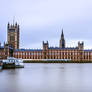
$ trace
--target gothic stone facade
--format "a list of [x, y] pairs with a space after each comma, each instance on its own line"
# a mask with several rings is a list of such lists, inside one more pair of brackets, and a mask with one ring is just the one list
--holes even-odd
[[14, 25], [10, 25], [8, 22], [8, 42], [7, 46], [6, 43], [3, 47], [3, 49], [1, 45], [0, 46], [0, 57], [3, 59], [9, 56], [12, 56], [16, 58], [29, 59], [69, 59], [73, 61], [92, 61], [92, 50], [85, 50], [84, 47], [84, 42], [78, 42], [78, 46], [73, 48], [65, 47], [66, 46], [65, 43], [66, 43], [65, 40], [63, 30], [62, 31], [61, 37], [60, 38], [59, 47], [50, 47], [48, 41], [46, 42], [43, 41], [43, 48], [41, 49], [20, 49], [19, 46], [19, 25], [17, 23]]
[[19, 25], [17, 23], [12, 25], [12, 23], [10, 26], [9, 22], [7, 27], [8, 33], [7, 35], [8, 39], [8, 44], [13, 46], [14, 49], [19, 49]]
[[88, 50], [80, 49], [80, 47], [72, 48], [67, 48], [53, 47], [49, 47], [48, 43], [44, 43], [43, 41], [43, 49], [19, 49], [15, 50], [13, 54], [14, 56], [14, 57], [18, 58], [27, 59], [71, 59], [73, 61], [92, 61], [92, 50]]
[[10, 45], [4, 43], [4, 47], [3, 45], [2, 47], [0, 42], [0, 59], [7, 59], [7, 57], [12, 57], [13, 55], [13, 50], [12, 46], [8, 46]]

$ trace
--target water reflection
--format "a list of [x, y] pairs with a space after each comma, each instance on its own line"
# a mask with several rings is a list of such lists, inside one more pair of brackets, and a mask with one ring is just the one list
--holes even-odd
[[91, 88], [92, 82], [92, 64], [25, 64], [25, 68], [20, 69], [16, 69], [4, 70], [0, 72], [0, 92], [83, 92], [92, 92], [92, 86]]

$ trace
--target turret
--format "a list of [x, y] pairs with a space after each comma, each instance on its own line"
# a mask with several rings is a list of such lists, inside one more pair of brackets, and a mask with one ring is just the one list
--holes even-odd
[[83, 50], [84, 48], [84, 42], [78, 42], [78, 48], [79, 50]]
[[48, 40], [45, 44], [43, 40], [43, 59], [48, 59], [48, 49], [49, 45]]
[[43, 40], [43, 50], [47, 50], [49, 45], [48, 41], [45, 43]]
[[62, 32], [59, 45], [60, 48], [65, 48], [65, 42], [63, 30], [62, 28]]
[[8, 21], [8, 23], [7, 27], [8, 29], [10, 25]]
[[8, 36], [7, 40], [8, 38], [8, 43], [10, 46], [11, 44], [14, 49], [19, 49], [19, 32], [20, 34], [19, 29], [20, 31], [19, 26], [16, 21], [16, 23], [13, 22], [13, 24], [9, 24], [8, 22], [7, 32], [8, 30], [7, 38]]

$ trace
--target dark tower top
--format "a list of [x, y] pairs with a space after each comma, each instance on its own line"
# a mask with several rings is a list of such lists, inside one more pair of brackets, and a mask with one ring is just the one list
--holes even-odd
[[62, 30], [61, 39], [63, 37], [64, 38], [63, 28]]
[[59, 47], [61, 48], [65, 48], [65, 42], [63, 30], [62, 28], [62, 34], [61, 35]]

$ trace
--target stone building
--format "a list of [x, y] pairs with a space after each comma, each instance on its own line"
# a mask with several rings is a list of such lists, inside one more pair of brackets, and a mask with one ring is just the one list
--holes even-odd
[[8, 41], [8, 44], [13, 46], [14, 49], [19, 49], [19, 25], [17, 23], [12, 25], [13, 24], [9, 24], [9, 22], [7, 28], [8, 34], [7, 35], [8, 39], [7, 37]]
[[60, 48], [65, 48], [65, 42], [63, 30], [62, 28], [62, 32], [59, 45]]
[[92, 50], [85, 50], [84, 47], [84, 42], [78, 42], [78, 45], [75, 47], [65, 47], [65, 42], [66, 44], [65, 40], [63, 30], [62, 31], [60, 39], [59, 46], [57, 47], [50, 47], [49, 44], [48, 40], [47, 42], [45, 42], [43, 40], [42, 46], [43, 44], [43, 48], [41, 49], [23, 49], [19, 48], [19, 26], [18, 24], [12, 25], [8, 24], [8, 44], [6, 45], [4, 45], [3, 49], [1, 46], [0, 49], [0, 56], [2, 56], [2, 58], [9, 57], [7, 56], [12, 56], [16, 58], [29, 59], [69, 59], [73, 61], [92, 61]]
[[3, 46], [2, 47], [0, 42], [0, 44], [0, 59], [7, 59], [7, 57], [13, 57], [13, 47], [9, 45], [6, 43], [5, 45], [5, 42]]

